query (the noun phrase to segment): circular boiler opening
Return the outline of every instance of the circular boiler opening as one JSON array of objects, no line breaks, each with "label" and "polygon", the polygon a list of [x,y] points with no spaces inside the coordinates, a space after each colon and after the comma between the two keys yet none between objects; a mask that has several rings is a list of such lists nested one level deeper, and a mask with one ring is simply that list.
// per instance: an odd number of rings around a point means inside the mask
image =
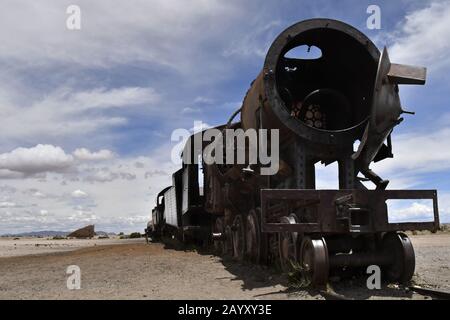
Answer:
[{"label": "circular boiler opening", "polygon": [[[378,62],[369,51],[366,46],[349,34],[336,29],[326,28],[315,28],[300,33],[292,39],[281,51],[278,58],[276,72],[276,89],[289,115],[305,125],[314,129],[328,131],[344,131],[364,123],[369,117],[372,98],[372,93]],[[314,53],[312,58],[306,54]]]},{"label": "circular boiler opening", "polygon": [[322,88],[314,91],[307,95],[302,101],[298,101],[293,107],[292,105],[291,115],[300,121],[313,128],[317,129],[334,131],[343,130],[352,126],[349,115],[351,112],[351,107],[348,100],[340,91],[328,88]]}]

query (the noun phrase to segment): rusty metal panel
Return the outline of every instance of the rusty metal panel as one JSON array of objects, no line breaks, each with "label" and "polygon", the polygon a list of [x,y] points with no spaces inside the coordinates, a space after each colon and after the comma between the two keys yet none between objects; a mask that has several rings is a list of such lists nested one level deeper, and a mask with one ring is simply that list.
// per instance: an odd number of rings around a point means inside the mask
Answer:
[{"label": "rusty metal panel", "polygon": [[394,82],[398,84],[417,84],[421,85],[425,84],[426,78],[426,68],[422,67],[412,66],[392,63],[388,75],[389,79]]},{"label": "rusty metal panel", "polygon": [[[435,232],[439,227],[439,221],[436,190],[318,190],[296,189],[262,189],[261,194],[261,227],[264,232],[277,232],[284,231],[313,233],[317,232],[328,233],[341,233],[358,232],[356,233],[417,230],[429,230]],[[419,222],[389,223],[386,203],[387,199],[433,199],[434,218],[432,222]],[[288,203],[294,201],[301,201],[305,207],[314,205],[317,209],[317,221],[312,223],[283,224],[273,220],[272,206],[278,209],[282,203]],[[339,201],[344,198],[351,199],[354,208],[361,210],[361,208],[368,212],[368,223],[362,226],[343,223],[346,220],[339,216]],[[285,212],[286,216],[291,212]]]}]

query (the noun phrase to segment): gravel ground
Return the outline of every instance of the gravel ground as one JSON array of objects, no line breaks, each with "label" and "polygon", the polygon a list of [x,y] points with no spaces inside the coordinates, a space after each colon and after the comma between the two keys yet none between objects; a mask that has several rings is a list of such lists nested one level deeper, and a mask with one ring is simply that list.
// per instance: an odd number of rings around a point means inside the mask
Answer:
[{"label": "gravel ground", "polygon": [[[63,251],[36,255],[5,257],[0,258],[0,299],[324,299],[314,290],[292,290],[287,287],[286,277],[272,270],[257,266],[241,265],[227,259],[223,260],[210,254],[172,248],[162,244],[145,244],[143,239],[131,241],[118,240],[113,244],[109,244],[103,240],[94,241],[90,246],[72,251],[68,251],[62,246]],[[412,240],[416,251],[417,265],[414,281],[416,284],[450,290],[450,235],[445,234],[412,236]],[[412,293],[394,285],[385,286],[380,290],[369,290],[364,287],[364,279],[356,279],[332,284],[336,292],[358,299],[428,299],[426,297]],[[81,270],[81,290],[68,290],[66,285],[67,277],[66,270],[69,265],[78,265]],[[62,245],[67,240],[57,240]]]}]

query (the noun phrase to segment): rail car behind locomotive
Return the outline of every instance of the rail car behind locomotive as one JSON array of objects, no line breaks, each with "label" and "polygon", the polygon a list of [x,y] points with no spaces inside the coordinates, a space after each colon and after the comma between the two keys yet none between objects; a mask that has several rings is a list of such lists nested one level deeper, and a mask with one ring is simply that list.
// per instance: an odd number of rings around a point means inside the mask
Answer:
[{"label": "rail car behind locomotive", "polygon": [[[411,279],[415,268],[414,250],[409,239],[403,232],[409,230],[428,230],[435,232],[439,227],[436,190],[386,190],[389,181],[380,177],[368,167],[372,163],[393,157],[391,135],[393,128],[402,121],[401,114],[408,113],[401,108],[398,84],[425,84],[426,69],[391,63],[386,48],[381,53],[365,34],[342,22],[328,19],[311,19],[292,25],[277,37],[268,51],[263,69],[252,84],[244,99],[242,106],[221,129],[279,129],[279,169],[276,174],[268,176],[261,175],[262,164],[246,163],[237,165],[183,162],[182,168],[173,174],[173,185],[160,192],[153,214],[152,222],[147,231],[156,237],[166,234],[176,236],[185,241],[191,240],[213,243],[219,254],[230,255],[239,260],[247,259],[257,263],[277,263],[284,269],[289,269],[292,261],[298,262],[313,284],[324,284],[332,273],[378,265],[389,280],[405,282]],[[433,221],[421,222],[389,223],[386,201],[390,199],[430,199],[433,207]],[[327,165],[338,162],[339,190],[316,190],[315,164],[319,162]],[[300,46],[317,47],[321,52],[321,58],[309,60],[285,55],[292,49]],[[188,148],[196,137],[205,133],[200,131],[187,142]],[[372,181],[374,189],[368,189],[362,181]],[[202,144],[200,152],[213,141]],[[358,139],[360,143],[356,151],[353,145]],[[232,122],[239,113],[240,122]]]}]

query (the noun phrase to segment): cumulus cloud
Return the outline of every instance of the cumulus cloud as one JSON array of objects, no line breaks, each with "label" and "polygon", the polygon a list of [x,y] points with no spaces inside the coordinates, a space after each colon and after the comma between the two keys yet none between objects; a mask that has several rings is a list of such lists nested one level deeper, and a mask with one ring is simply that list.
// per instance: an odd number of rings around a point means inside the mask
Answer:
[{"label": "cumulus cloud", "polygon": [[89,149],[85,148],[77,148],[73,153],[73,154],[77,159],[82,160],[95,160],[93,161],[102,160],[108,160],[113,158],[114,157],[114,153],[112,151],[105,149],[100,150],[96,152],[91,152]]},{"label": "cumulus cloud", "polygon": [[450,34],[450,2],[446,1],[435,1],[424,8],[414,11],[407,15],[402,23],[400,30],[391,35],[396,39],[390,50],[390,55],[393,60],[408,64],[421,64],[436,68],[450,65],[450,56],[448,53],[450,49],[450,43],[446,35]]},{"label": "cumulus cloud", "polygon": [[415,175],[424,173],[444,171],[450,169],[450,150],[447,146],[450,139],[450,129],[445,128],[434,132],[418,132],[399,134],[393,136],[393,146],[395,155],[394,159],[388,159],[378,163],[373,164],[373,168],[379,169],[382,172],[387,174],[396,173],[403,170],[407,175]]},{"label": "cumulus cloud", "polygon": [[8,153],[0,154],[0,169],[7,170],[27,175],[31,175],[44,172],[55,171],[63,171],[68,168],[73,164],[73,156],[66,154],[62,148],[56,146],[40,144],[30,148],[17,148]]},{"label": "cumulus cloud", "polygon": [[[19,179],[32,176],[32,177],[45,180],[45,173],[52,172],[67,173],[74,170],[82,163],[88,161],[103,161],[112,159],[116,156],[111,150],[104,149],[94,152],[86,148],[78,148],[71,154],[66,153],[61,147],[52,145],[43,144],[39,144],[34,147],[26,148],[20,147],[6,153],[0,154],[0,178],[7,179]],[[132,179],[133,176],[120,171],[116,176],[126,179]],[[99,180],[105,179],[109,180],[99,172]],[[71,178],[76,180],[79,178],[71,176]],[[79,162],[74,161],[76,158]]]},{"label": "cumulus cloud", "polygon": [[410,222],[429,221],[433,221],[433,207],[432,200],[388,200],[387,203],[389,215],[389,222]]},{"label": "cumulus cloud", "polygon": [[19,179],[24,177],[25,176],[23,173],[9,170],[10,169],[0,169],[0,178],[3,179]]},{"label": "cumulus cloud", "polygon": [[[99,166],[97,162],[84,161],[77,164],[77,170],[66,172],[49,172],[45,183],[29,178],[21,180],[9,180],[7,185],[0,185],[0,218],[2,222],[0,226],[0,234],[30,231],[35,230],[67,230],[79,228],[86,223],[95,223],[97,230],[116,231],[128,232],[142,230],[150,216],[156,194],[164,187],[171,183],[171,174],[166,174],[174,171],[173,165],[169,163],[163,163],[154,159],[140,156],[125,159],[118,157],[114,158]],[[160,168],[153,171],[148,170],[156,167]],[[47,214],[43,215],[41,210],[45,210]],[[143,167],[135,163],[146,164]],[[147,171],[152,173],[145,177]],[[61,180],[67,181],[63,186]],[[14,208],[11,203],[15,204]]]}]

